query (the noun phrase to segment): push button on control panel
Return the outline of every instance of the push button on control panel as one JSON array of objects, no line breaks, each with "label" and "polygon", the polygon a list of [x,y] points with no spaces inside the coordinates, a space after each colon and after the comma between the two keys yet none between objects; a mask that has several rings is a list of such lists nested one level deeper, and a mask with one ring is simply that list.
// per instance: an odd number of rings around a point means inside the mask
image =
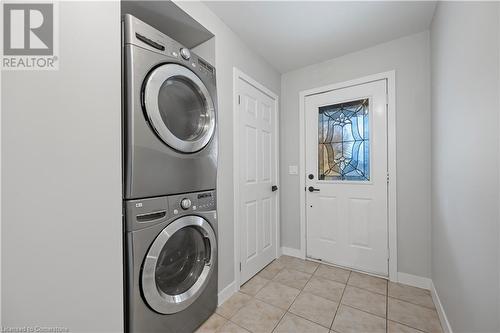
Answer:
[{"label": "push button on control panel", "polygon": [[198,208],[204,210],[214,210],[215,208],[215,198],[212,192],[206,192],[204,193],[198,194],[197,198],[198,200]]}]

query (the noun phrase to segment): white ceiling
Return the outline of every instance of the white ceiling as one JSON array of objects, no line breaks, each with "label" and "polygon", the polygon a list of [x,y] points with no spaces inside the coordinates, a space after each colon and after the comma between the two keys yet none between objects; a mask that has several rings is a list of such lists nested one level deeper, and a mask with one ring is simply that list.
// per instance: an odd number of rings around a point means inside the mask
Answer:
[{"label": "white ceiling", "polygon": [[208,1],[204,3],[248,45],[263,56],[270,64],[283,73],[369,47],[407,35],[423,31],[429,27],[435,8],[436,2],[409,1],[399,2],[330,2],[294,1]]}]

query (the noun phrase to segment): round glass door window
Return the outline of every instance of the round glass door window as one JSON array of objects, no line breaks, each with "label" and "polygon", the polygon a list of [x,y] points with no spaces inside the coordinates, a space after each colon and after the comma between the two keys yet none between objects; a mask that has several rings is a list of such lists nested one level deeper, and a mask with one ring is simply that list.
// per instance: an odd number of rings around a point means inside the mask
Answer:
[{"label": "round glass door window", "polygon": [[147,78],[144,90],[144,106],[149,121],[158,136],[169,146],[181,152],[192,153],[203,149],[209,142],[214,133],[215,127],[215,113],[213,101],[206,87],[197,75],[185,67],[175,64],[165,64],[153,70]]},{"label": "round glass door window", "polygon": [[206,244],[205,239],[198,229],[194,227],[185,227],[176,232],[167,242],[161,251],[156,265],[155,276],[155,280],[158,288],[168,295],[178,295],[183,293],[190,289],[196,282],[203,271],[206,262],[210,257],[210,246]]},{"label": "round glass door window", "polygon": [[157,312],[169,314],[181,311],[191,304],[201,293],[208,282],[214,268],[214,261],[216,257],[216,245],[215,235],[209,223],[200,217],[196,216],[185,216],[169,224],[156,238],[146,256],[143,267],[142,280],[143,293],[149,305]]}]

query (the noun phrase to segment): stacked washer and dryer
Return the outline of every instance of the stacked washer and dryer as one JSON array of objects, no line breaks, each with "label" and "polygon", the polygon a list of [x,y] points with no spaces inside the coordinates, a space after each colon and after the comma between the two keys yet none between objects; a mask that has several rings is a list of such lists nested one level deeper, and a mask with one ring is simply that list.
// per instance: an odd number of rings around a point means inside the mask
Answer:
[{"label": "stacked washer and dryer", "polygon": [[127,13],[123,18],[124,111],[123,115],[125,267],[125,324],[127,332],[192,332],[214,312],[217,305],[217,231],[216,208],[216,175],[217,169],[216,100],[215,68],[171,38]]}]

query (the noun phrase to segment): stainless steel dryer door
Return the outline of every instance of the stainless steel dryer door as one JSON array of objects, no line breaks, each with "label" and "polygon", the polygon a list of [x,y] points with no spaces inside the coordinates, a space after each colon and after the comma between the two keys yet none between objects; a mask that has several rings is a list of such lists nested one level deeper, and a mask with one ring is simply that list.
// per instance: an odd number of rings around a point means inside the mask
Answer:
[{"label": "stainless steel dryer door", "polygon": [[182,311],[194,302],[203,291],[216,265],[217,247],[215,234],[209,223],[199,216],[185,216],[176,220],[163,229],[154,241],[147,254],[144,262],[141,280],[143,294],[149,306],[159,313],[170,314]]},{"label": "stainless steel dryer door", "polygon": [[144,85],[143,100],[145,111],[150,123],[157,134],[167,145],[183,153],[192,153],[203,149],[209,142],[214,133],[215,127],[215,114],[213,101],[206,87],[198,76],[185,67],[177,64],[164,64],[154,69],[148,76]]}]

